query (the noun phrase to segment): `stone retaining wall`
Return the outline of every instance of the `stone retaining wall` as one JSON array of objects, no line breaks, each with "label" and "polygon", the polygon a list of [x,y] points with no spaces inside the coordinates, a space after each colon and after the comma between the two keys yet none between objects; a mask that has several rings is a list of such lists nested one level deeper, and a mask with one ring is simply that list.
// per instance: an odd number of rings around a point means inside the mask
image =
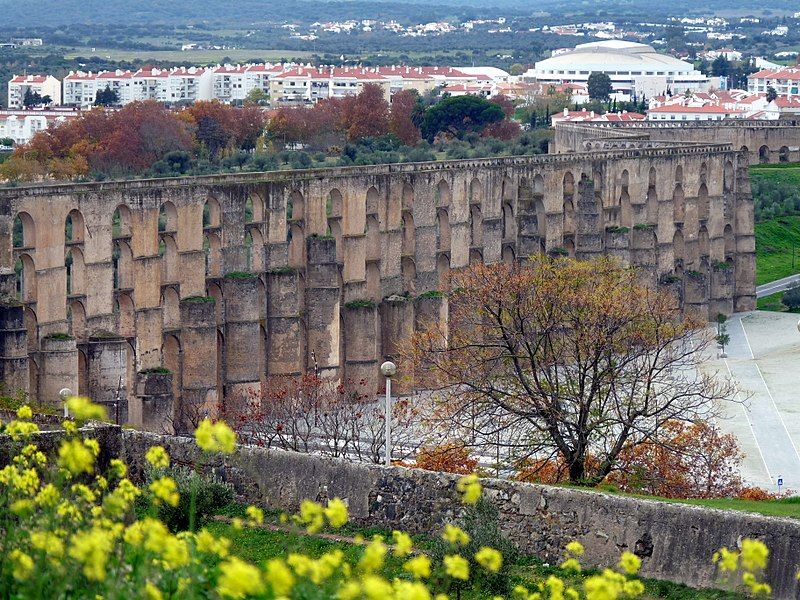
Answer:
[{"label": "stone retaining wall", "polygon": [[[797,598],[798,584],[795,577],[800,561],[800,521],[610,495],[601,493],[492,479],[483,480],[485,493],[499,508],[502,531],[524,552],[551,563],[560,562],[564,545],[574,539],[586,545],[585,565],[613,566],[623,550],[632,550],[643,559],[642,575],[703,587],[715,586],[715,574],[711,558],[714,551],[722,546],[735,547],[744,536],[763,540],[772,551],[766,580],[774,587],[776,599]],[[320,501],[339,496],[347,501],[353,522],[401,528],[410,532],[431,533],[462,510],[455,487],[458,476],[415,469],[376,466],[283,451],[241,446],[233,456],[206,458],[200,468],[231,484],[242,500],[294,512],[305,497]],[[146,448],[158,444],[165,445],[176,464],[197,464],[201,456],[193,440],[124,430],[122,448],[133,477],[142,477]]]}]

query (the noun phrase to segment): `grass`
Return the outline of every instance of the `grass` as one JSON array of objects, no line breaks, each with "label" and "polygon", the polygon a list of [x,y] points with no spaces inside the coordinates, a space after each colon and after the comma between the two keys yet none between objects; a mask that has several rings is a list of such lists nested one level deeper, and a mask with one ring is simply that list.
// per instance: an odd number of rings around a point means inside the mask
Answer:
[{"label": "grass", "polygon": [[[315,558],[334,549],[340,549],[349,563],[357,563],[363,552],[363,547],[344,541],[334,541],[300,533],[246,527],[237,531],[230,524],[222,522],[211,522],[206,526],[214,535],[226,537],[232,541],[232,553],[252,563],[261,564],[272,558],[285,558],[291,552],[301,553]],[[547,565],[531,557],[520,557],[509,568],[510,587],[521,584],[534,589],[535,584],[546,579],[551,575],[559,576],[572,585],[580,585],[585,578],[597,572],[592,570],[586,570],[579,574],[567,574],[556,567]],[[642,578],[645,588],[644,599],[685,600],[716,600],[742,598],[737,594],[720,590],[696,589],[671,582]],[[402,561],[389,555],[384,573],[388,578],[403,577]],[[486,590],[476,586],[462,591],[461,598],[465,600],[482,600],[492,595]],[[415,548],[428,553],[435,541],[429,536],[413,536]],[[352,527],[346,527],[347,534],[359,533],[367,538],[380,530],[356,530]],[[387,536],[390,532],[380,532]]]},{"label": "grass", "polygon": [[695,505],[724,510],[731,510],[754,513],[772,517],[778,517],[800,519],[800,497],[791,496],[775,500],[766,500],[760,501],[729,498],[707,499],[677,499],[651,498],[663,502]]},{"label": "grass", "polygon": [[254,60],[261,62],[274,62],[283,59],[308,59],[313,53],[306,51],[271,49],[240,49],[179,51],[181,50],[133,50],[106,48],[79,47],[70,49],[63,55],[66,59],[98,57],[116,61],[131,61],[139,59],[156,64],[162,63],[175,62],[191,65],[202,65],[217,64],[228,58],[231,62],[242,62]]},{"label": "grass", "polygon": [[[760,285],[800,272],[800,215],[780,217],[755,224],[756,249],[756,284]],[[795,255],[793,262],[793,248],[796,248]],[[800,177],[800,168],[797,175]]]},{"label": "grass", "polygon": [[786,307],[780,302],[784,292],[780,292],[757,299],[757,309],[761,310],[779,312],[786,312]]}]

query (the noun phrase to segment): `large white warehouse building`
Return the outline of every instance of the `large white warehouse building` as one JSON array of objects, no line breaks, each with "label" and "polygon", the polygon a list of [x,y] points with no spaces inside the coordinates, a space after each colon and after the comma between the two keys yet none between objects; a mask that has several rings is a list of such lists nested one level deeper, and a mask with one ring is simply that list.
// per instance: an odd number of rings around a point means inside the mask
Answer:
[{"label": "large white warehouse building", "polygon": [[657,53],[653,47],[645,44],[616,40],[609,40],[582,44],[565,51],[555,51],[552,57],[535,63],[534,68],[525,72],[524,79],[545,84],[586,84],[591,73],[600,72],[609,75],[614,93],[623,96],[633,95],[649,97],[662,94],[668,90],[674,93],[681,93],[688,89],[700,91],[708,90],[709,80],[691,64],[667,55]]}]

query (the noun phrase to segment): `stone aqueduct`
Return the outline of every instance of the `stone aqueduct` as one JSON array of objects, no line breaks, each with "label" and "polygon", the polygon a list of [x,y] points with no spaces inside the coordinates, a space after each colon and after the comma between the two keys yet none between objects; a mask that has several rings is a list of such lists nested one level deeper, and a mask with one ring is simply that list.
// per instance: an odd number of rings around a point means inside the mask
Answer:
[{"label": "stone aqueduct", "polygon": [[[746,167],[754,156],[722,136],[694,141],[692,128],[684,129],[682,141],[660,139],[650,131],[571,126],[557,131],[555,154],[527,157],[63,185],[41,185],[0,190],[0,280],[4,301],[0,313],[0,372],[7,391],[22,389],[41,402],[57,402],[59,389],[67,387],[106,403],[120,399],[121,419],[156,429],[165,415],[216,406],[218,401],[257,390],[267,376],[303,373],[311,368],[329,376],[378,384],[378,363],[425,318],[447,318],[447,299],[435,293],[450,271],[477,262],[513,261],[536,252],[565,253],[582,259],[607,253],[639,268],[642,281],[671,290],[684,308],[707,316],[754,308],[754,211]],[[800,126],[750,129],[778,156],[785,145],[797,154]]]}]

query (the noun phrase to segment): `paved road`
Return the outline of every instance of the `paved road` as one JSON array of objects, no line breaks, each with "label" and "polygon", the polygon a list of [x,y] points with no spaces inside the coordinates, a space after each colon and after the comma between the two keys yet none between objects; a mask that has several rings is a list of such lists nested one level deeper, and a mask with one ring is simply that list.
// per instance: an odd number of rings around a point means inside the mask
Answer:
[{"label": "paved road", "polygon": [[733,315],[728,322],[728,332],[731,338],[726,359],[711,359],[706,364],[707,369],[730,375],[739,382],[742,398],[750,396],[744,404],[734,404],[724,407],[728,417],[719,421],[721,428],[736,435],[746,455],[742,468],[743,476],[748,483],[775,490],[778,476],[783,478],[785,488],[800,492],[800,408],[797,401],[797,392],[800,387],[800,333],[796,330],[797,315],[762,311]]},{"label": "paved road", "polygon": [[761,298],[783,291],[792,287],[800,282],[800,274],[796,274],[756,287],[757,294],[757,298]]}]

